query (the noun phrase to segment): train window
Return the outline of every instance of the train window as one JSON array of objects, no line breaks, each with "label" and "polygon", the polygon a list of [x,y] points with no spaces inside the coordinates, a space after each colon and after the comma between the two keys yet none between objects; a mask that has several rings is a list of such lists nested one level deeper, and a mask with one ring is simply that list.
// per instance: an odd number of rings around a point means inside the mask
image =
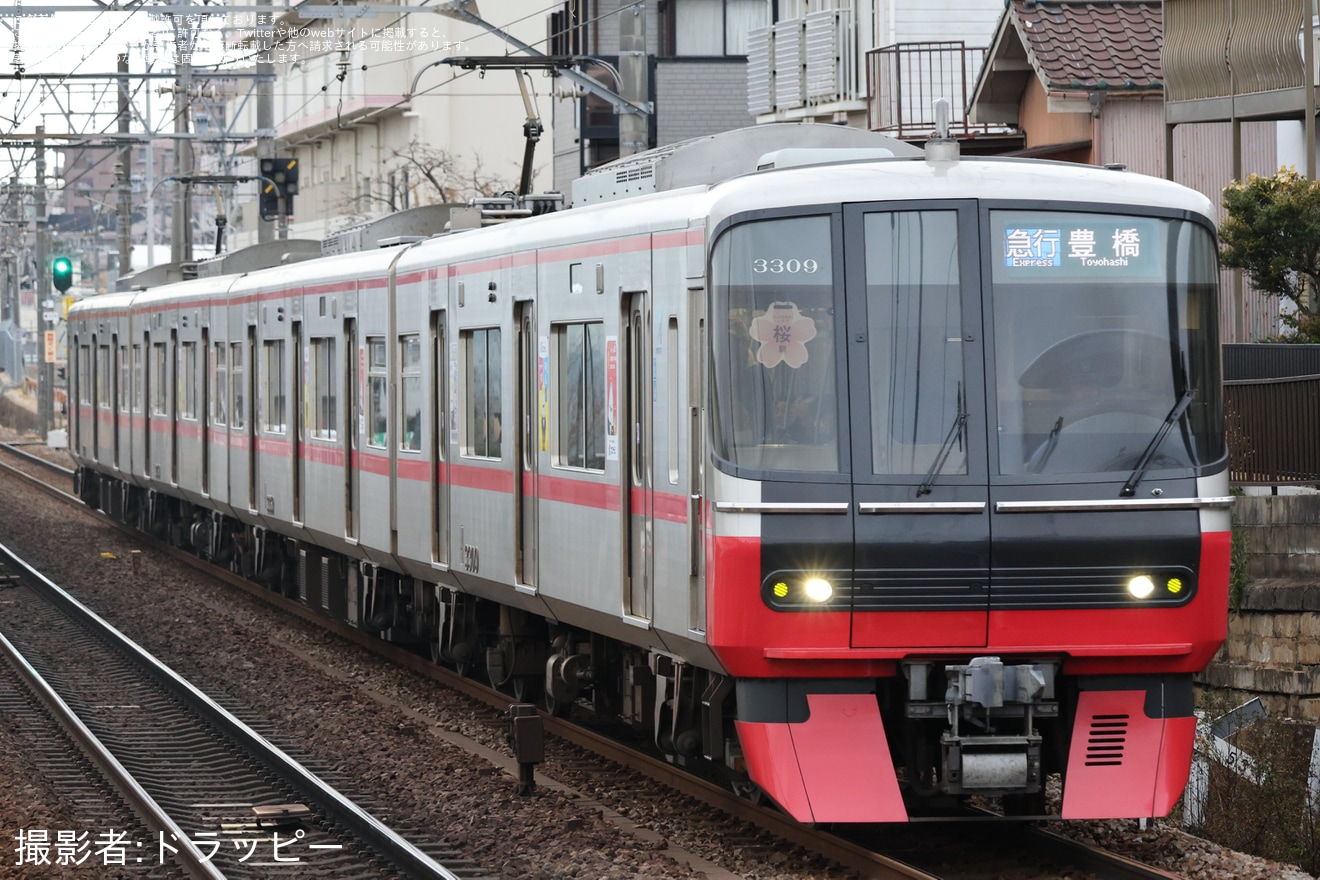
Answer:
[{"label": "train window", "polygon": [[80,404],[91,405],[92,384],[91,377],[91,364],[92,360],[89,346],[84,345],[79,347],[77,371],[78,381],[78,399]]},{"label": "train window", "polygon": [[109,345],[100,345],[97,350],[96,379],[96,401],[99,409],[112,409],[112,398],[110,390],[112,384],[110,349]]},{"label": "train window", "polygon": [[262,377],[264,381],[262,397],[260,403],[262,428],[265,432],[282,434],[287,431],[285,415],[286,406],[284,364],[283,354],[284,346],[283,340],[267,340],[263,342]]},{"label": "train window", "polygon": [[168,406],[167,383],[168,368],[167,347],[165,343],[161,342],[152,344],[152,359],[150,380],[151,390],[151,415],[168,415]]},{"label": "train window", "polygon": [[839,468],[835,328],[836,292],[832,257],[831,219],[825,215],[767,220],[734,226],[716,242],[711,268],[713,313],[718,327],[712,341],[715,446],[718,455],[737,466],[759,469],[837,472]]},{"label": "train window", "polygon": [[196,353],[196,342],[184,341],[179,348],[180,367],[177,378],[178,395],[177,410],[180,418],[196,419],[197,376]]},{"label": "train window", "polygon": [[603,471],[605,462],[605,384],[604,325],[600,322],[554,325],[552,329],[558,404],[555,461],[555,465]]},{"label": "train window", "polygon": [[871,212],[864,217],[866,276],[866,319],[871,422],[871,454],[873,474],[926,474],[942,454],[948,454],[939,471],[945,474],[967,474],[967,445],[960,433],[951,447],[948,441],[965,411],[961,305],[958,264],[958,215],[952,211]]},{"label": "train window", "polygon": [[131,363],[129,359],[128,346],[120,346],[118,352],[120,376],[119,401],[119,408],[121,412],[129,412],[131,405],[130,393],[131,383]]},{"label": "train window", "polygon": [[1130,474],[1151,441],[1180,406],[1187,408],[1180,425],[1167,433],[1148,464],[1152,471],[1217,461],[1224,453],[1219,405],[1218,314],[1214,304],[1218,276],[1212,234],[1195,223],[1154,217],[1037,211],[993,211],[989,247],[994,248],[993,297],[996,411],[1000,474]]},{"label": "train window", "polygon": [[231,426],[236,429],[241,429],[245,427],[246,420],[245,399],[245,376],[243,343],[239,342],[233,342],[230,347],[231,352],[230,365],[230,377],[232,385],[232,404],[230,412]]},{"label": "train window", "polygon": [[421,371],[422,357],[421,341],[419,334],[409,334],[399,338],[399,351],[401,368],[400,401],[402,431],[399,438],[399,449],[406,451],[418,451],[422,450],[421,421],[423,398]]},{"label": "train window", "polygon": [[215,342],[214,347],[213,374],[210,378],[211,386],[211,391],[210,395],[212,408],[211,417],[213,423],[218,426],[224,426],[227,422],[229,385],[228,372],[228,345],[223,342]]},{"label": "train window", "polygon": [[141,344],[133,344],[132,349],[132,411],[140,414],[143,410],[143,382],[144,378],[143,357],[143,349]]},{"label": "train window", "polygon": [[369,337],[367,341],[368,357],[368,421],[367,444],[372,447],[385,448],[387,443],[388,423],[388,386],[386,341],[380,337]]},{"label": "train window", "polygon": [[337,440],[337,385],[338,375],[335,364],[335,339],[331,337],[311,339],[311,363],[310,368],[313,384],[312,436],[317,439]]},{"label": "train window", "polygon": [[501,416],[501,332],[499,328],[462,331],[461,337],[466,373],[466,406],[464,414],[462,451],[463,455],[497,458],[501,456],[502,423]]}]

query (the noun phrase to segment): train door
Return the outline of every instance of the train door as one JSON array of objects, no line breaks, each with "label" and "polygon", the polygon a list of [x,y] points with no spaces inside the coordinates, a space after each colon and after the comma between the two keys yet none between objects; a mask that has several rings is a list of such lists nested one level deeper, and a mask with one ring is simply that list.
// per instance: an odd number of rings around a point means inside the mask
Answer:
[{"label": "train door", "polygon": [[846,303],[854,533],[855,541],[851,639],[854,647],[945,647],[986,645],[989,581],[989,525],[980,306],[977,216],[972,202],[931,209],[915,205],[853,206],[845,209]]},{"label": "train door", "polygon": [[201,430],[200,458],[201,478],[201,493],[205,496],[210,496],[211,475],[210,470],[211,454],[210,450],[212,437],[211,397],[210,392],[215,365],[212,359],[209,329],[204,327],[201,331],[200,347],[202,360],[201,369],[195,380],[199,386],[198,392],[200,396],[196,410]]},{"label": "train door", "polygon": [[[646,292],[635,292],[626,295],[620,329],[621,347],[617,382],[622,383],[620,423],[624,429],[620,444],[622,453],[624,551],[625,555],[625,615],[640,621],[649,621],[651,617],[652,505],[650,450],[650,328]],[[607,385],[613,377],[607,343]],[[607,406],[611,401],[611,389],[607,387]]]},{"label": "train door", "polygon": [[432,384],[429,400],[431,412],[431,459],[434,465],[432,516],[432,557],[434,563],[447,566],[449,562],[450,484],[447,460],[449,433],[448,429],[449,375],[447,356],[446,314],[443,309],[431,312],[430,325],[430,373]]},{"label": "train door", "polygon": [[344,368],[344,404],[341,408],[343,423],[340,428],[344,451],[344,469],[345,537],[355,541],[358,533],[356,520],[357,474],[355,458],[357,437],[356,422],[359,398],[358,391],[358,349],[356,339],[356,318],[345,318],[343,334]]},{"label": "train door", "polygon": [[247,356],[246,385],[246,398],[248,402],[247,435],[248,467],[248,509],[254,513],[258,510],[257,495],[258,477],[257,473],[258,457],[257,440],[258,424],[257,399],[258,380],[256,334],[256,325],[248,325],[246,333],[246,343],[245,348]]},{"label": "train door", "polygon": [[111,336],[111,347],[113,360],[111,381],[112,403],[111,421],[113,466],[118,470],[120,466],[120,414],[127,389],[122,381],[123,373],[123,351],[119,345],[117,334]]},{"label": "train door", "polygon": [[[689,288],[688,315],[689,319],[687,379],[687,446],[686,455],[688,472],[686,488],[688,495],[687,513],[689,566],[689,630],[706,631],[706,598],[703,541],[703,523],[705,519],[701,506],[704,490],[704,467],[706,444],[703,428],[705,421],[701,403],[705,400],[706,382],[707,327],[705,288]],[[677,344],[667,346],[669,358],[677,363],[680,351]],[[677,447],[679,432],[671,441]]]},{"label": "train door", "polygon": [[174,485],[178,484],[179,465],[178,420],[179,411],[180,379],[183,374],[182,365],[182,356],[178,341],[178,331],[172,328],[169,335],[169,349],[164,363],[175,363],[174,378],[174,394],[168,393],[169,382],[167,377],[170,372],[162,366],[162,380],[159,389],[165,393],[165,414],[168,420],[170,472],[169,482]]},{"label": "train door", "polygon": [[92,428],[92,440],[91,445],[92,457],[99,462],[101,461],[100,450],[100,410],[106,403],[102,396],[102,392],[104,379],[100,375],[101,362],[99,342],[100,338],[98,334],[93,334],[90,352],[91,379],[89,386],[91,405],[90,421]]},{"label": "train door", "polygon": [[303,521],[303,506],[302,489],[304,481],[304,465],[300,449],[302,437],[305,387],[306,379],[304,366],[303,329],[301,320],[291,323],[292,391],[292,400],[289,410],[288,436],[290,442],[292,494],[292,521],[298,523]]},{"label": "train door", "polygon": [[516,506],[515,519],[517,526],[516,578],[518,584],[533,589],[537,587],[537,432],[537,378],[538,346],[533,302],[516,303],[516,412],[515,439],[516,481],[515,492]]}]

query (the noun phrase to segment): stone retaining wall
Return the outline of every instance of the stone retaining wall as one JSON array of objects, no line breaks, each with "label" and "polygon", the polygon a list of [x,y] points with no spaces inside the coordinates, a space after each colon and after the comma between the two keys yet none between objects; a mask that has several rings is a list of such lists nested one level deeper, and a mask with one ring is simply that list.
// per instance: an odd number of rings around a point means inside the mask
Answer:
[{"label": "stone retaining wall", "polygon": [[1269,496],[1244,496],[1234,506],[1235,551],[1245,564],[1246,583],[1230,614],[1227,643],[1202,678],[1205,684],[1234,691],[1243,700],[1259,695],[1272,717],[1286,716],[1320,723],[1320,494]]}]

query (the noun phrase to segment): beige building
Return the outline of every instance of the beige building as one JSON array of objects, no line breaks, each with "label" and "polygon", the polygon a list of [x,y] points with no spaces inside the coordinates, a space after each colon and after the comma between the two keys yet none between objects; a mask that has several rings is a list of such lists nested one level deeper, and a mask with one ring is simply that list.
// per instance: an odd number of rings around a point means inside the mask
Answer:
[{"label": "beige building", "polygon": [[[274,67],[273,121],[276,156],[297,158],[299,182],[288,237],[322,239],[340,230],[403,209],[513,190],[518,186],[524,154],[523,122],[528,118],[515,71],[494,68],[484,73],[438,62],[474,56],[503,56],[513,51],[504,41],[479,27],[420,9],[411,13],[310,20],[286,17],[271,24],[231,15],[235,43],[251,48],[256,62],[261,39],[275,43],[265,56]],[[544,40],[544,21],[527,0],[483,4],[482,16],[533,46]],[[550,78],[533,71],[523,79],[548,132],[535,156],[533,190],[549,188]],[[256,183],[236,187],[230,219],[230,249],[259,240]],[[232,101],[228,112],[236,131],[260,130],[256,87]],[[257,142],[242,145],[230,168],[214,170],[232,174],[256,174]]]}]

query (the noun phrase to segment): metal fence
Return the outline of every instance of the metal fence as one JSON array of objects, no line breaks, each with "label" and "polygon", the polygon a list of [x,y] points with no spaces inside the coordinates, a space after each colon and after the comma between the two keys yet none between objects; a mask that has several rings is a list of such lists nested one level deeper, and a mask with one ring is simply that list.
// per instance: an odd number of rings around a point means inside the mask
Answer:
[{"label": "metal fence", "polygon": [[1232,380],[1224,383],[1227,431],[1230,457],[1230,481],[1236,485],[1320,484],[1320,374],[1285,378]]}]

